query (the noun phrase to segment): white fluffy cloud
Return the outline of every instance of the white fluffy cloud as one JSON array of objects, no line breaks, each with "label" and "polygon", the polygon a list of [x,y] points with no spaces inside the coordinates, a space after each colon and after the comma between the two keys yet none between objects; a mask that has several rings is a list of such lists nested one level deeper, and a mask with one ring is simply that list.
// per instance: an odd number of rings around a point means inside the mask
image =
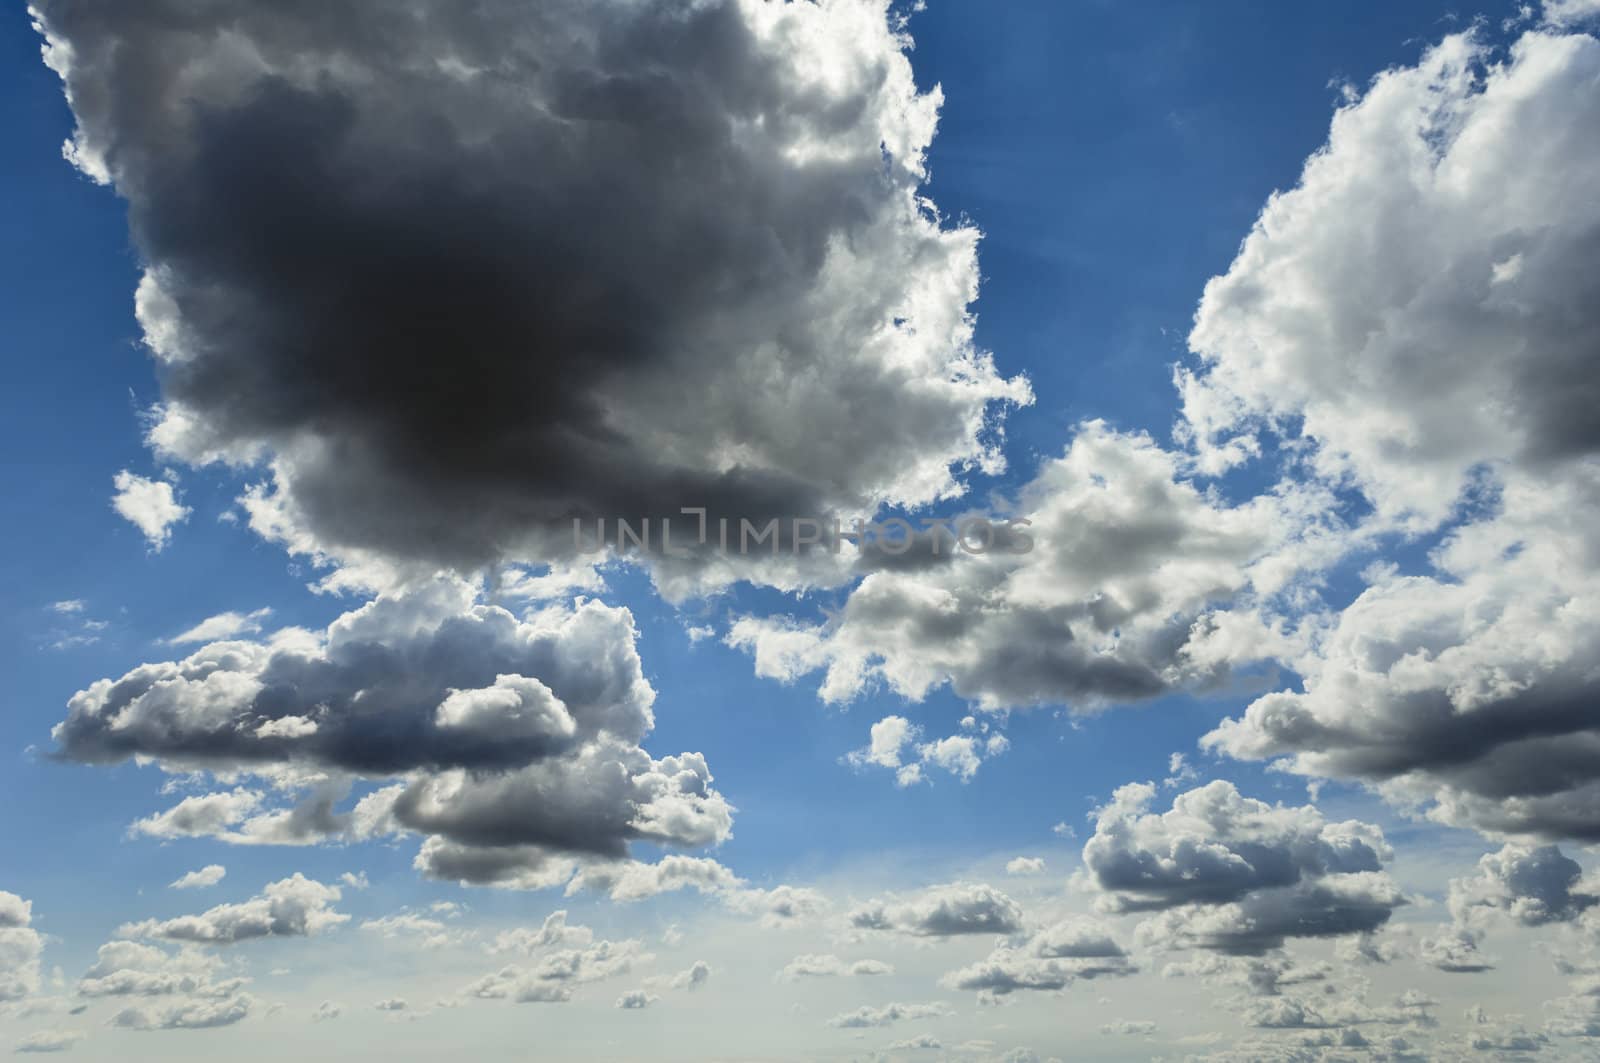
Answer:
[{"label": "white fluffy cloud", "polygon": [[971,723],[971,733],[956,734],[940,739],[923,741],[921,728],[901,716],[891,714],[871,726],[868,747],[847,753],[846,762],[858,768],[881,767],[893,769],[898,785],[904,787],[925,781],[924,766],[936,766],[966,783],[972,779],[985,759],[1001,754],[1009,748],[1009,741],[999,732],[988,733],[988,724]]},{"label": "white fluffy cloud", "polygon": [[[576,857],[611,865],[637,840],[686,847],[716,844],[730,834],[732,810],[711,785],[710,768],[697,752],[653,759],[638,745],[653,725],[654,692],[641,673],[631,613],[594,602],[550,606],[518,616],[480,602],[471,586],[448,579],[353,609],[319,633],[289,628],[257,642],[237,639],[205,645],[183,660],[144,665],[115,680],[101,680],[74,697],[54,736],[68,758],[104,764],[135,756],[156,758],[170,770],[202,770],[264,782],[189,798],[134,825],[136,832],[159,837],[214,835],[233,842],[300,843],[408,832],[426,836],[416,864],[437,878],[511,886],[554,885],[573,875]],[[343,811],[337,807],[358,779],[384,783]],[[306,791],[297,804],[283,807],[272,790]]]},{"label": "white fluffy cloud", "polygon": [[878,1007],[862,1006],[852,1011],[836,1015],[828,1020],[828,1025],[846,1029],[862,1029],[889,1026],[904,1020],[939,1018],[951,1013],[947,1006],[935,1003],[891,1003]]},{"label": "white fluffy cloud", "polygon": [[222,961],[212,954],[191,945],[175,950],[122,939],[99,947],[96,960],[77,983],[77,992],[84,997],[147,997],[180,996],[208,999],[232,998],[238,995],[249,980],[230,973]]},{"label": "white fluffy cloud", "polygon": [[872,900],[850,911],[848,920],[853,927],[864,930],[889,931],[912,936],[936,938],[973,934],[1009,935],[1021,929],[1023,917],[1020,907],[1007,895],[987,884],[958,882],[931,888],[907,899]]},{"label": "white fluffy cloud", "polygon": [[1533,847],[1509,843],[1497,852],[1481,857],[1476,876],[1451,880],[1448,902],[1451,913],[1461,923],[1471,925],[1490,913],[1499,913],[1526,927],[1572,921],[1600,902],[1600,897],[1583,887],[1581,866],[1555,846]]},{"label": "white fluffy cloud", "polygon": [[258,938],[286,936],[309,936],[324,932],[348,921],[350,916],[333,910],[332,905],[341,898],[339,887],[322,884],[297,873],[289,878],[267,885],[261,895],[240,903],[219,905],[202,913],[165,920],[147,920],[125,926],[119,932],[124,936],[210,944],[230,944]]},{"label": "white fluffy cloud", "polygon": [[1272,805],[1242,796],[1232,784],[1221,780],[1176,796],[1166,813],[1147,810],[1158,792],[1152,784],[1130,784],[1117,790],[1111,802],[1097,812],[1095,833],[1085,844],[1083,882],[1100,892],[1099,906],[1110,912],[1156,912],[1139,927],[1140,942],[1167,948],[1201,948],[1239,955],[1258,955],[1283,946],[1285,938],[1337,936],[1369,932],[1385,924],[1405,896],[1381,868],[1393,855],[1378,827],[1357,821],[1328,823],[1315,807]]},{"label": "white fluffy cloud", "polygon": [[179,503],[173,485],[166,480],[154,480],[123,470],[114,477],[115,493],[111,502],[115,511],[139,529],[154,550],[159,551],[169,543],[172,527],[186,519],[192,511]]},{"label": "white fluffy cloud", "polygon": [[40,984],[40,960],[43,948],[43,938],[32,926],[32,903],[10,892],[0,891],[0,1003],[22,999],[37,991]]},{"label": "white fluffy cloud", "polygon": [[1284,659],[1304,678],[1303,690],[1268,694],[1206,738],[1209,747],[1241,757],[1279,760],[1304,774],[1363,779],[1440,820],[1497,834],[1595,839],[1600,806],[1600,735],[1588,710],[1597,692],[1592,666],[1600,647],[1600,456],[1594,352],[1600,341],[1600,202],[1587,192],[1600,182],[1600,39],[1535,30],[1514,43],[1502,62],[1474,32],[1447,37],[1415,66],[1390,70],[1337,113],[1326,148],[1309,160],[1297,188],[1272,198],[1228,273],[1208,284],[1190,341],[1203,364],[1181,377],[1189,432],[1205,466],[1216,469],[1257,454],[1267,434],[1289,434],[1317,476],[1358,489],[1372,505],[1366,532],[1442,536],[1421,573],[1374,565],[1366,589],[1342,614],[1318,619],[1309,645]]},{"label": "white fluffy cloud", "polygon": [[874,959],[844,960],[834,954],[802,954],[795,957],[780,970],[777,976],[780,981],[798,981],[809,978],[827,978],[845,976],[870,977],[895,973],[893,966]]},{"label": "white fluffy cloud", "polygon": [[649,962],[653,958],[637,939],[619,941],[596,941],[578,946],[541,951],[536,947],[537,961],[529,965],[511,964],[470,984],[463,992],[468,996],[483,999],[508,1000],[517,1003],[559,1003],[569,1001],[578,987],[627,974],[638,964]]},{"label": "white fluffy cloud", "polygon": [[1060,991],[1080,980],[1133,975],[1138,970],[1107,928],[1092,920],[1077,918],[1055,923],[1032,934],[1013,938],[997,946],[986,959],[945,975],[942,983],[949,988],[1002,996],[1021,990]]},{"label": "white fluffy cloud", "polygon": [[[1064,456],[1048,462],[1015,502],[1034,545],[1026,553],[1002,544],[982,555],[964,553],[947,540],[937,556],[925,542],[895,565],[873,571],[853,590],[839,615],[818,626],[780,618],[744,617],[733,624],[726,641],[753,654],[757,674],[788,682],[822,669],[821,696],[828,702],[847,702],[878,684],[917,701],[942,685],[988,709],[1063,703],[1081,709],[1151,697],[1181,685],[1202,685],[1216,678],[1222,661],[1210,643],[1230,635],[1208,619],[1212,607],[1279,591],[1296,566],[1291,558],[1311,548],[1324,532],[1320,520],[1328,498],[1319,488],[1286,488],[1231,506],[1185,480],[1181,458],[1142,435],[1122,434],[1094,421],[1081,426]],[[891,733],[862,754],[866,761],[892,766]]]},{"label": "white fluffy cloud", "polygon": [[212,864],[196,870],[188,872],[168,885],[171,889],[188,889],[207,888],[215,885],[222,881],[226,874],[226,869],[222,865]]}]

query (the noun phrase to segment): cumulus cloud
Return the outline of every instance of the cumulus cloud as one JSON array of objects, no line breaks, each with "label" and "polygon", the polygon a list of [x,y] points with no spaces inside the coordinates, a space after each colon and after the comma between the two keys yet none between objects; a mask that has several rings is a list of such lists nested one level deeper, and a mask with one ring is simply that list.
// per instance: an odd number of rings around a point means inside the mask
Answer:
[{"label": "cumulus cloud", "polygon": [[1418,957],[1424,964],[1449,973],[1478,973],[1493,969],[1495,963],[1479,950],[1480,933],[1464,927],[1456,926],[1442,930],[1438,934],[1422,938],[1418,943]]},{"label": "cumulus cloud", "polygon": [[[172,771],[197,769],[311,789],[298,806],[274,808],[269,794],[252,786],[193,796],[135,825],[136,832],[162,837],[213,835],[235,842],[300,843],[408,832],[427,836],[416,865],[434,878],[511,886],[558,885],[574,872],[571,853],[602,862],[624,858],[633,840],[685,847],[714,844],[730,834],[732,809],[714,788],[706,760],[695,752],[655,759],[638,746],[653,725],[654,692],[642,674],[630,612],[588,601],[536,609],[520,619],[504,609],[481,603],[468,584],[446,579],[354,608],[319,633],[287,628],[264,641],[233,640],[205,645],[183,660],[142,665],[119,679],[102,679],[70,700],[68,716],[53,732],[63,757],[94,764],[150,756]],[[335,808],[355,779],[387,782],[345,810]]]},{"label": "cumulus cloud", "polygon": [[1369,932],[1385,924],[1406,898],[1381,868],[1393,855],[1378,827],[1355,820],[1329,824],[1314,806],[1286,807],[1243,797],[1231,783],[1220,780],[1175,796],[1170,811],[1149,812],[1158,790],[1148,783],[1124,785],[1096,815],[1096,830],[1083,849],[1085,883],[1100,893],[1098,905],[1109,912],[1157,912],[1139,927],[1140,940],[1167,947],[1195,947],[1253,956],[1281,946],[1287,937],[1328,937]]},{"label": "cumulus cloud", "polygon": [[1267,435],[1288,435],[1318,477],[1355,488],[1372,507],[1368,531],[1439,536],[1421,573],[1378,565],[1353,605],[1321,621],[1311,646],[1286,660],[1303,677],[1303,690],[1268,693],[1207,737],[1208,747],[1240,757],[1279,760],[1307,775],[1362,779],[1443,821],[1495,834],[1595,840],[1600,804],[1600,735],[1589,710],[1596,692],[1592,663],[1600,648],[1600,455],[1593,356],[1600,334],[1595,260],[1600,244],[1600,204],[1584,191],[1600,180],[1600,39],[1534,29],[1500,55],[1476,32],[1449,36],[1413,66],[1388,70],[1336,114],[1326,147],[1308,161],[1297,187],[1271,199],[1228,273],[1208,284],[1190,340],[1201,365],[1181,376],[1188,436],[1204,465],[1216,471],[1261,452]]},{"label": "cumulus cloud", "polygon": [[1600,897],[1579,887],[1583,868],[1555,846],[1533,847],[1508,843],[1499,851],[1481,857],[1476,876],[1451,880],[1448,902],[1451,913],[1462,924],[1473,925],[1490,913],[1501,913],[1525,927],[1572,921],[1600,902]]},{"label": "cumulus cloud", "polygon": [[809,978],[849,976],[866,977],[894,974],[894,967],[884,962],[869,958],[847,961],[833,954],[803,954],[795,957],[780,970],[777,977],[782,981],[798,981]]},{"label": "cumulus cloud", "polygon": [[626,992],[618,997],[614,1005],[617,1009],[628,1010],[638,1010],[646,1008],[657,1001],[659,997],[648,993],[640,988]]},{"label": "cumulus cloud", "polygon": [[246,978],[229,973],[224,963],[215,955],[191,946],[173,949],[126,940],[108,942],[98,949],[96,961],[77,982],[77,992],[86,998],[180,996],[212,1000],[236,997],[248,982]]},{"label": "cumulus cloud", "polygon": [[138,1030],[195,1029],[231,1025],[248,1017],[256,1001],[243,990],[249,979],[230,973],[226,964],[217,957],[190,945],[174,950],[132,941],[114,941],[99,947],[96,961],[77,983],[77,992],[85,998],[135,998],[143,1002],[119,1010],[109,1021],[114,1026]]},{"label": "cumulus cloud", "polygon": [[1000,997],[1020,990],[1059,991],[1079,980],[1131,975],[1138,970],[1106,927],[1092,920],[1079,918],[1053,924],[1030,935],[1015,937],[997,946],[986,959],[945,975],[941,983],[950,989],[973,990]]},{"label": "cumulus cloud", "polygon": [[589,945],[594,939],[593,931],[587,927],[569,923],[567,910],[557,910],[546,917],[538,928],[517,927],[499,934],[495,939],[492,947],[494,951],[518,951],[530,954],[542,949],[552,947],[580,947]]},{"label": "cumulus cloud", "polygon": [[[1226,627],[1211,618],[1212,607],[1279,590],[1295,566],[1285,560],[1317,538],[1326,501],[1320,489],[1286,487],[1237,506],[1227,505],[1185,479],[1179,454],[1159,448],[1148,436],[1118,433],[1099,421],[1082,425],[1062,458],[1049,461],[1012,507],[1031,521],[1032,550],[996,549],[980,555],[948,550],[922,567],[874,570],[859,583],[837,615],[818,625],[780,617],[744,617],[732,624],[726,641],[752,653],[757,674],[788,682],[820,669],[824,701],[844,703],[879,685],[914,701],[943,686],[989,709],[1063,704],[1082,709],[1152,697],[1180,686],[1202,687],[1219,679],[1229,656],[1218,646],[1239,639],[1242,620]],[[892,767],[901,762],[891,740],[911,737],[901,729],[876,734],[857,762]],[[971,741],[951,739],[946,766],[969,775],[971,746]],[[1261,630],[1254,656],[1281,636]]]},{"label": "cumulus cloud", "polygon": [[704,961],[696,961],[691,967],[673,976],[669,985],[674,989],[694,991],[703,987],[708,983],[712,973],[712,968]]},{"label": "cumulus cloud", "polygon": [[509,1000],[518,1003],[560,1003],[571,999],[576,987],[627,974],[638,964],[647,962],[653,958],[636,938],[620,941],[602,940],[576,947],[555,949],[541,952],[536,963],[529,965],[511,964],[470,984],[464,991],[466,995],[482,999]]},{"label": "cumulus cloud", "polygon": [[683,505],[740,518],[921,502],[957,493],[959,469],[1002,464],[991,431],[1002,407],[1031,399],[1025,382],[1005,379],[972,343],[977,231],[943,224],[920,193],[941,95],[916,90],[903,38],[882,0],[826,4],[565,2],[536,9],[507,0],[450,11],[406,7],[372,18],[233,2],[175,18],[165,5],[80,6],[44,0],[34,6],[78,123],[67,156],[127,200],[132,234],[145,263],[136,308],[164,387],[150,443],[178,461],[270,462],[271,482],[244,500],[255,526],[304,552],[473,567],[504,556],[547,557],[571,546],[571,518],[676,516]]},{"label": "cumulus cloud", "polygon": [[115,511],[139,529],[154,550],[162,550],[169,543],[172,527],[186,519],[192,511],[179,503],[173,485],[166,480],[152,480],[124,470],[114,477],[115,493],[111,502]]},{"label": "cumulus cloud", "polygon": [[1005,868],[1007,874],[1015,876],[1030,876],[1043,874],[1046,866],[1043,858],[1019,856],[1008,861]]},{"label": "cumulus cloud", "polygon": [[164,920],[147,920],[127,925],[120,929],[121,936],[165,939],[169,941],[226,944],[267,937],[313,936],[348,922],[350,916],[333,910],[332,905],[340,899],[341,891],[338,887],[323,884],[297,873],[292,877],[267,885],[261,895],[240,903],[219,905],[199,914]]},{"label": "cumulus cloud", "polygon": [[171,889],[188,889],[207,888],[215,885],[222,881],[226,874],[225,866],[213,864],[196,870],[188,872],[168,885]]},{"label": "cumulus cloud", "polygon": [[925,780],[923,765],[937,766],[965,782],[974,778],[983,760],[1004,752],[1009,748],[1009,742],[1004,735],[997,732],[985,735],[987,724],[977,733],[963,733],[925,742],[921,740],[921,729],[902,716],[890,715],[872,725],[868,747],[848,753],[844,760],[856,768],[882,767],[895,770],[897,785],[905,787]]},{"label": "cumulus cloud", "polygon": [[1004,893],[986,884],[960,882],[931,888],[911,898],[869,901],[849,912],[849,923],[857,929],[894,932],[917,937],[946,937],[970,934],[1011,934],[1021,929],[1023,918],[1020,907]]},{"label": "cumulus cloud", "polygon": [[951,1013],[948,1007],[937,1003],[891,1003],[880,1007],[862,1006],[852,1011],[836,1015],[827,1021],[830,1026],[847,1029],[862,1029],[888,1026],[900,1021],[943,1017]]},{"label": "cumulus cloud", "polygon": [[43,938],[32,926],[32,903],[10,892],[0,890],[0,1004],[23,999],[38,991],[40,984],[40,960],[43,948]]}]

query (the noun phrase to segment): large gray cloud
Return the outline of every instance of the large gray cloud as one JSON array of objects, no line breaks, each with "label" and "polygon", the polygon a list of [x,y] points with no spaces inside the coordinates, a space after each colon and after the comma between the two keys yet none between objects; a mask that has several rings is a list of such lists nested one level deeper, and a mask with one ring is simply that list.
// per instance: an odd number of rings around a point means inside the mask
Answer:
[{"label": "large gray cloud", "polygon": [[998,404],[1029,399],[1026,383],[1004,380],[971,343],[977,231],[943,226],[919,191],[941,97],[916,91],[901,32],[883,0],[822,5],[622,0],[457,4],[414,0],[356,13],[307,2],[42,0],[34,6],[78,123],[68,157],[123,196],[144,268],[137,309],[162,377],[163,405],[149,438],[161,453],[189,462],[271,460],[272,486],[251,497],[256,526],[305,551],[470,566],[510,556],[548,556],[571,545],[571,517],[662,517],[694,504],[737,518],[928,501],[959,490],[952,470],[1001,463],[988,433]]},{"label": "large gray cloud", "polygon": [[[697,752],[654,759],[638,745],[653,725],[653,691],[642,675],[630,613],[593,602],[531,611],[520,619],[500,607],[481,604],[469,585],[446,579],[353,609],[319,634],[291,628],[260,640],[214,643],[181,660],[140,666],[118,680],[101,680],[72,698],[68,716],[54,731],[62,757],[96,764],[149,756],[171,771],[194,770],[265,783],[191,797],[134,825],[137,832],[158,837],[209,835],[235,842],[292,844],[410,832],[427,835],[417,866],[434,877],[511,885],[547,885],[570,878],[575,854],[609,863],[624,858],[633,840],[680,846],[713,845],[729,835],[732,810],[712,786],[709,766]],[[391,781],[341,810],[338,805],[361,780]],[[291,807],[279,807],[271,790],[303,794]]]}]

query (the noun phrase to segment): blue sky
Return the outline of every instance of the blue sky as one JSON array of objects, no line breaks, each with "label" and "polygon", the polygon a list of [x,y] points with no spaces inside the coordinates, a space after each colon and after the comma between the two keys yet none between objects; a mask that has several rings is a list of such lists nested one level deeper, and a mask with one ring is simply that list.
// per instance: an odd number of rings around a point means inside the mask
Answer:
[{"label": "blue sky", "polygon": [[[1316,502],[1293,508],[1294,575],[1277,598],[1252,589],[1205,611],[1279,620],[1283,631],[1329,633],[1362,593],[1410,593],[1369,567],[1387,561],[1445,594],[1500,571],[1490,568],[1435,569],[1428,551],[1481,527],[1487,539],[1510,526],[1512,507],[1481,513],[1462,503],[1425,517],[1393,504],[1440,467],[1387,452],[1371,458],[1372,429],[1351,412],[1381,405],[1334,391],[1285,389],[1269,400],[1248,392],[1250,379],[1320,379],[1313,361],[1349,362],[1349,379],[1379,380],[1397,411],[1383,426],[1429,405],[1383,385],[1390,364],[1351,349],[1295,343],[1293,329],[1322,305],[1312,296],[1279,318],[1246,296],[1206,295],[1218,327],[1204,333],[1206,284],[1214,278],[1258,281],[1238,253],[1274,192],[1294,189],[1339,107],[1355,108],[1379,72],[1425,63],[1474,24],[1480,77],[1523,35],[1586,39],[1581,23],[1486,5],[1360,3],[1319,8],[1283,4],[1012,3],[1003,12],[986,5],[931,2],[907,22],[916,90],[942,89],[938,128],[926,151],[927,183],[945,225],[981,229],[972,348],[992,354],[999,377],[1027,376],[1033,403],[1006,415],[1003,448],[1008,470],[965,473],[966,497],[943,507],[978,508],[1015,495],[1079,438],[1083,422],[1105,420],[1121,440],[1147,433],[1209,516],[1258,503],[1284,482],[1342,503],[1336,545],[1308,560]],[[244,1028],[153,1032],[107,1029],[121,1003],[100,1001],[83,1019],[66,1009],[98,948],[141,921],[245,902],[264,884],[299,874],[333,884],[344,873],[364,872],[367,889],[347,887],[339,909],[355,919],[318,939],[222,948],[256,979],[244,1024],[271,1024],[282,1046],[347,1036],[301,1018],[358,963],[372,964],[384,992],[343,990],[351,1022],[377,1023],[367,996],[424,996],[431,961],[399,950],[375,953],[356,926],[399,910],[466,904],[485,937],[491,928],[537,926],[553,909],[565,907],[605,936],[656,935],[678,923],[709,955],[738,955],[737,904],[714,893],[664,893],[637,905],[608,902],[603,896],[469,886],[414,870],[417,833],[320,845],[231,845],[216,837],[151,837],[129,831],[185,795],[251,785],[210,764],[213,779],[164,792],[157,763],[73,763],[91,758],[61,751],[49,732],[65,716],[67,700],[96,681],[193,652],[168,642],[219,613],[271,610],[265,628],[317,631],[371,599],[400,600],[406,588],[367,586],[341,595],[308,586],[330,571],[253,528],[237,500],[264,465],[227,467],[162,454],[147,438],[165,392],[134,311],[133,294],[151,249],[130,231],[124,195],[143,196],[141,181],[119,170],[114,189],[90,179],[62,158],[61,144],[75,134],[60,76],[39,61],[40,33],[20,8],[0,19],[6,151],[0,166],[9,252],[0,262],[7,368],[0,442],[15,459],[5,464],[3,490],[13,513],[0,535],[0,668],[9,676],[0,739],[12,758],[0,794],[1,889],[32,902],[32,926],[46,935],[36,986],[9,1006],[19,1041],[41,1031],[87,1031],[76,1054],[131,1059],[120,1051],[169,1057],[232,1049]],[[1498,791],[1419,755],[1411,775],[1379,769],[1336,743],[1302,747],[1201,740],[1254,702],[1281,689],[1308,698],[1309,712],[1335,714],[1307,692],[1295,665],[1312,660],[1331,677],[1339,661],[1320,636],[1294,649],[1251,656],[1234,649],[1225,678],[1173,683],[1152,697],[1046,697],[1028,705],[984,704],[989,665],[934,663],[947,670],[923,696],[905,696],[884,672],[840,705],[820,697],[816,665],[758,675],[752,644],[728,634],[739,619],[815,632],[817,653],[840,654],[850,627],[835,627],[858,601],[855,575],[798,589],[755,575],[700,596],[664,598],[643,565],[607,567],[604,589],[586,593],[628,609],[637,628],[635,650],[654,693],[651,757],[692,750],[704,756],[733,812],[731,833],[710,847],[633,841],[627,859],[651,863],[678,849],[714,859],[746,882],[742,889],[771,890],[785,883],[832,896],[832,915],[750,955],[828,953],[860,942],[829,921],[851,905],[845,898],[916,895],[984,874],[1038,910],[1089,915],[1096,899],[1119,895],[1111,879],[1083,862],[1093,813],[1129,782],[1156,782],[1153,812],[1168,808],[1176,793],[1219,780],[1268,803],[1380,827],[1398,854],[1385,862],[1411,901],[1388,926],[1421,926],[1404,948],[1448,925],[1500,942],[1501,967],[1469,987],[1436,965],[1424,975],[1388,968],[1372,976],[1398,990],[1415,976],[1451,1006],[1485,1000],[1482,1037],[1508,1045],[1516,1030],[1542,1030],[1549,1054],[1583,1051],[1539,1005],[1563,989],[1536,953],[1532,937],[1577,949],[1587,902],[1573,902],[1570,918],[1522,920],[1538,929],[1504,940],[1460,913],[1514,908],[1503,896],[1472,906],[1447,901],[1484,853],[1561,842],[1585,867],[1594,836],[1540,820],[1538,812],[1507,825],[1472,803]],[[1073,1024],[1051,1023],[1053,999],[1029,999],[1003,1024],[940,979],[944,964],[923,949],[898,959],[897,999],[946,1000],[966,1036],[945,1033],[942,1052],[983,1040],[995,1057],[1026,1045],[1041,1058],[1073,1052]],[[869,727],[905,717],[929,740],[981,730],[1005,736],[968,780],[928,765],[926,782],[896,787],[893,773],[849,759],[869,743]],[[696,1054],[693,1032],[705,1015],[661,1018],[680,1040],[657,1058],[865,1058],[913,1051],[843,1038],[814,1002],[803,1045],[763,1044],[760,1029],[732,1023]],[[1205,348],[1218,368],[1208,378],[1218,406],[1255,402],[1253,417],[1234,420],[1228,431],[1258,432],[1264,458],[1205,466],[1207,442],[1185,438],[1174,424],[1200,422],[1199,402],[1174,387],[1174,365],[1193,367]],[[168,475],[189,511],[160,546],[112,507],[113,477],[125,470],[159,483]],[[1283,218],[1263,261],[1326,263],[1327,291],[1338,291],[1337,267],[1369,254],[1383,286],[1382,271],[1405,255],[1375,237],[1361,251],[1335,254]],[[1508,490],[1553,498],[1591,473],[1581,449],[1570,480],[1524,469],[1522,451],[1450,451],[1451,472],[1505,467]],[[1224,1050],[1246,1053],[1270,1023],[1227,1022],[1210,1042],[1105,1038],[1103,1059]],[[570,1019],[560,1058],[647,1058],[649,1040],[607,1044],[609,1017]],[[1481,665],[1527,690],[1592,691],[1593,677],[1572,679],[1554,650],[1522,670],[1522,660]],[[1582,232],[1587,209],[1552,195],[1547,218],[1507,211],[1506,231]],[[1402,301],[1383,319],[1425,351],[1446,348],[1416,338],[1435,326],[1423,299]],[[649,967],[593,990],[606,1004],[637,983],[658,988],[649,1011],[669,1012],[678,996],[644,979],[671,976]],[[113,32],[69,5],[45,13],[62,38]],[[203,893],[174,893],[166,887],[187,870],[225,864],[226,884]],[[436,970],[493,969],[477,942],[451,941]],[[1008,881],[1008,858],[1034,854],[1047,860],[1049,887]],[[512,1043],[492,1023],[473,1040],[480,1058],[510,1058]],[[1396,660],[1412,638],[1444,655],[1434,634],[1386,630],[1357,645],[1391,640]],[[1154,993],[1198,993],[1199,980],[1159,980],[1161,962],[1141,959]],[[1260,425],[1323,417],[1321,432],[1286,441]],[[1136,1015],[1136,992],[1102,1020],[1162,1021],[1160,1009]],[[76,116],[108,145],[119,121],[83,110]],[[1229,536],[1260,530],[1278,516],[1228,518]],[[1378,148],[1334,147],[1386,174]],[[1386,232],[1382,202],[1350,232]],[[338,568],[357,569],[333,538],[318,540]],[[1537,250],[1488,263],[1509,277]],[[1435,1052],[1472,1037],[1451,1020]],[[1094,1000],[1101,985],[1080,977],[1065,993]],[[1162,785],[1181,752],[1197,773]],[[1471,248],[1424,275],[1472,267]],[[458,1031],[464,1020],[440,1008],[424,1020]],[[1581,820],[1587,765],[1570,769]],[[312,973],[299,985],[267,973],[278,966]],[[1408,603],[1378,601],[1378,616],[1407,616]],[[1573,158],[1571,187],[1582,188],[1588,157]],[[1321,958],[1334,936],[1299,942]],[[548,560],[525,552],[497,559],[522,565]],[[1141,541],[1135,528],[1110,533],[1113,542]],[[1191,1017],[1206,1010],[1201,997],[1183,996]],[[1551,119],[1550,146],[1572,132]],[[1580,660],[1586,627],[1565,646]],[[78,56],[94,55],[93,39],[74,40]],[[1580,598],[1590,571],[1577,572],[1571,594]],[[418,1034],[432,1048],[450,1043],[444,1034]],[[381,779],[356,783],[356,796],[378,789]]]}]

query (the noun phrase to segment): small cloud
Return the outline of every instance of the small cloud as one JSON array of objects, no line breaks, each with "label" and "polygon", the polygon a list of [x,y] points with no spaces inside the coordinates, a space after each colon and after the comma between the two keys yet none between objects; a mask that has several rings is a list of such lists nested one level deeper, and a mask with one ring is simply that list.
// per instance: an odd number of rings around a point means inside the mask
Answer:
[{"label": "small cloud", "polygon": [[138,527],[154,550],[159,551],[169,543],[172,526],[189,518],[191,509],[178,503],[173,485],[165,481],[151,480],[123,469],[114,478],[115,494],[112,500],[113,507],[118,514]]},{"label": "small cloud", "polygon": [[262,621],[271,615],[272,609],[264,607],[249,613],[230,611],[209,617],[184,632],[164,641],[168,645],[214,642],[238,637],[242,635],[259,633],[262,628]]},{"label": "small cloud", "polygon": [[1008,874],[1016,876],[1026,876],[1043,874],[1045,870],[1045,861],[1041,858],[1020,856],[1011,860],[1006,864],[1005,869]]},{"label": "small cloud", "polygon": [[626,1010],[640,1010],[648,1007],[659,999],[656,995],[652,995],[641,989],[637,989],[625,993],[618,997],[615,1004],[616,1008]]},{"label": "small cloud", "polygon": [[171,889],[191,889],[206,888],[217,885],[226,876],[226,869],[223,865],[212,864],[197,870],[190,871],[168,885]]}]

